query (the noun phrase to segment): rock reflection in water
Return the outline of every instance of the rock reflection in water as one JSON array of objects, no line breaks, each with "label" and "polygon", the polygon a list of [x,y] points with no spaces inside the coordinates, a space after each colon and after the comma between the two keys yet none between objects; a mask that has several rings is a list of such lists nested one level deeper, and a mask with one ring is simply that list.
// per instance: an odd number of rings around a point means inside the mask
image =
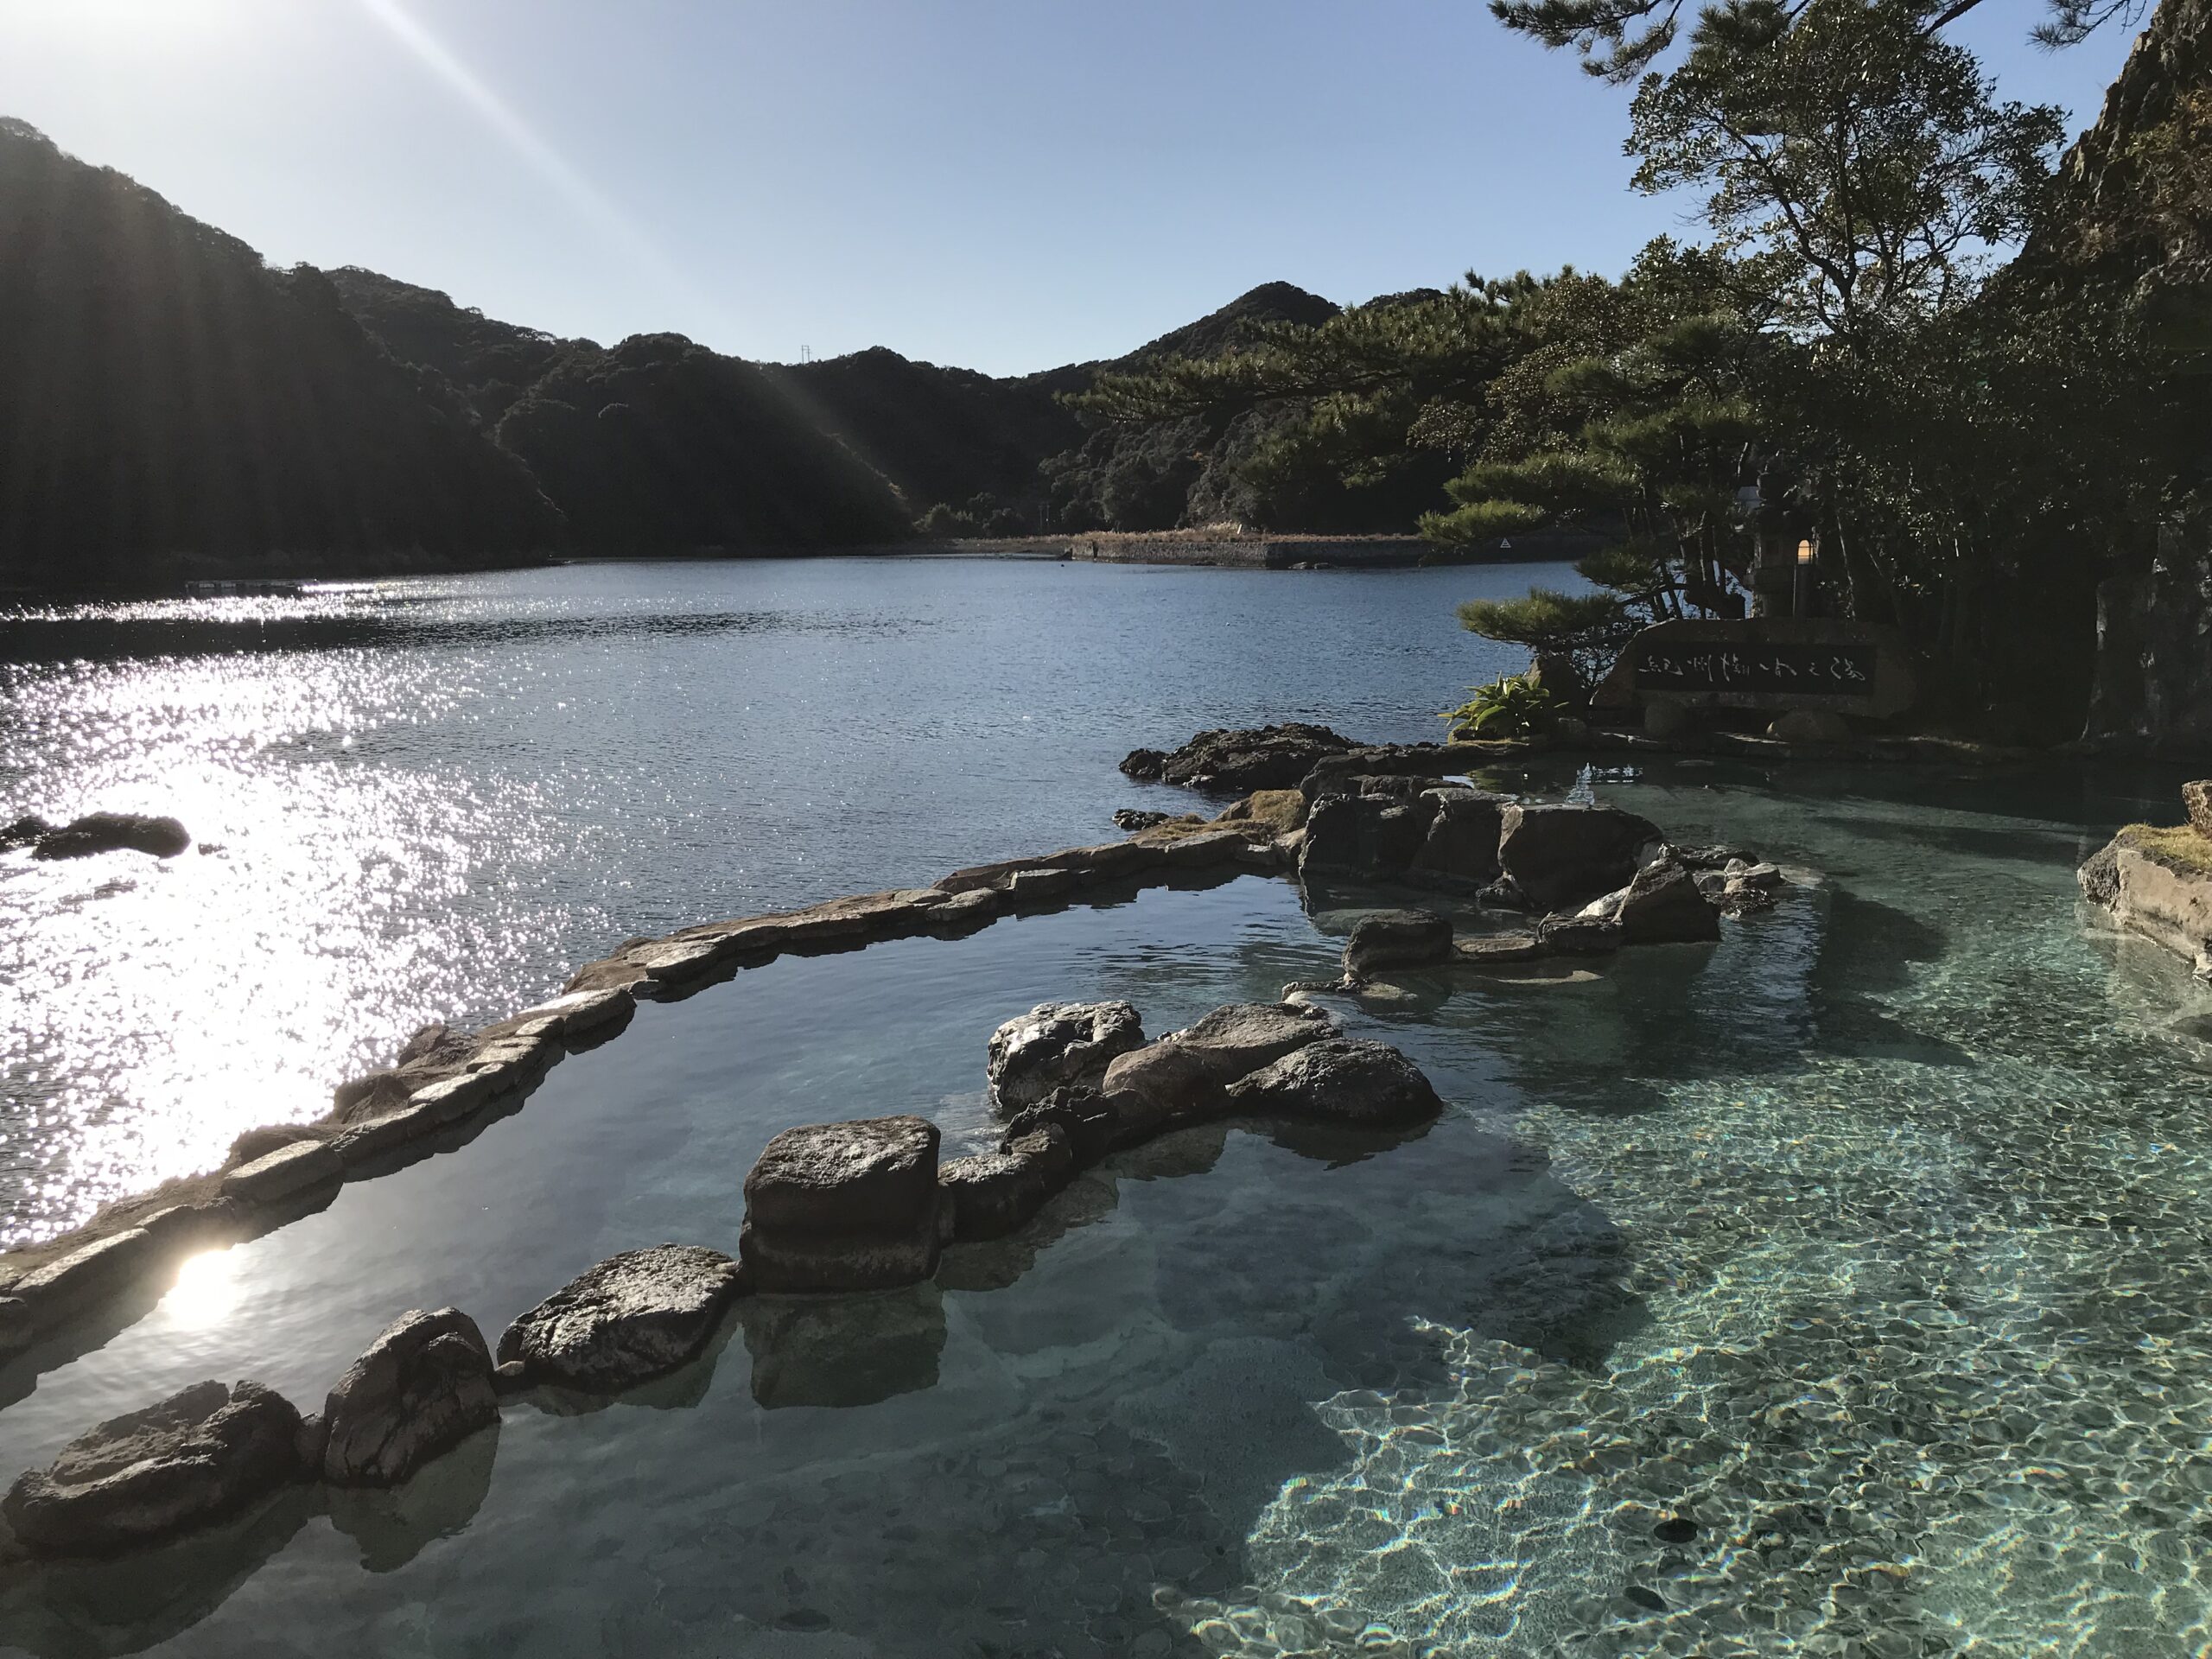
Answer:
[{"label": "rock reflection in water", "polygon": [[329,1488],[327,1496],[332,1524],[359,1545],[361,1567],[372,1573],[391,1572],[410,1562],[432,1541],[461,1533],[473,1522],[489,1493],[500,1438],[499,1424],[496,1421],[421,1469],[411,1479],[395,1488]]},{"label": "rock reflection in water", "polygon": [[741,1300],[735,1312],[753,1360],[752,1390],[755,1402],[768,1410],[792,1407],[855,1408],[934,1387],[947,1336],[942,1292],[934,1282],[895,1290],[820,1297],[754,1296]]}]

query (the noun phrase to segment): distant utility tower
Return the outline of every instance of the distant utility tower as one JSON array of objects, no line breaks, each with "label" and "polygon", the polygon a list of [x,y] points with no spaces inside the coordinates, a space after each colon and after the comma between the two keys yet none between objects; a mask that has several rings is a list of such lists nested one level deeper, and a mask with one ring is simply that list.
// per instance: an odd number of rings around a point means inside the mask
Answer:
[{"label": "distant utility tower", "polygon": [[803,344],[801,347],[800,360],[803,364],[813,361],[810,346]]}]

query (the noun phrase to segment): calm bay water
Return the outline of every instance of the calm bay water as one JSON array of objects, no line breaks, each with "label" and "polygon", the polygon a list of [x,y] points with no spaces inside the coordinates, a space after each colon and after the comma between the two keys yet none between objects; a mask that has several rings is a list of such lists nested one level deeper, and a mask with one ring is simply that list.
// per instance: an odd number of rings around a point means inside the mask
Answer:
[{"label": "calm bay water", "polygon": [[[1655,947],[1563,972],[1406,974],[1398,1000],[1338,1007],[1351,1029],[1402,1046],[1451,1104],[1437,1125],[1403,1139],[1217,1125],[1104,1164],[1012,1240],[954,1249],[932,1285],[871,1299],[747,1302],[689,1373],[597,1411],[530,1401],[392,1497],[297,1498],[150,1559],[0,1580],[0,1645],[37,1654],[880,1656],[1791,1655],[2183,1659],[2212,1643],[2204,1548],[2212,1411],[2210,998],[2178,961],[2084,926],[2071,870],[2118,821],[2171,815],[2173,778],[2038,766],[1990,779],[1672,761],[1598,790],[1688,838],[1753,844],[1800,876],[1782,907],[1706,947]],[[274,823],[305,848],[259,868],[350,918],[322,966],[251,881],[191,899],[217,854],[111,898],[35,912],[10,860],[10,934],[187,883],[118,937],[144,945],[170,913],[219,934],[163,1005],[183,1032],[278,1007],[239,1052],[273,1053],[317,972],[404,1027],[393,961],[508,1005],[621,933],[933,874],[967,859],[1087,839],[1141,791],[1111,773],[1122,750],[1206,724],[1307,715],[1368,734],[1419,736],[1440,694],[1496,670],[1450,623],[1450,601],[1530,571],[1328,577],[874,564],[572,572],[493,583],[630,582],[784,588],[783,614],[867,613],[881,632],[623,633],[417,643],[381,668],[364,643],[14,672],[8,718],[51,747],[44,772],[182,787],[183,757],[233,753],[198,797],[239,859]],[[273,1235],[191,1262],[98,1347],[0,1367],[0,1473],[41,1463],[88,1423],[207,1376],[258,1377],[307,1406],[400,1309],[455,1303],[495,1330],[594,1260],[665,1238],[734,1247],[745,1172],[769,1135],[792,1122],[918,1109],[963,1150],[988,1136],[982,1045],[997,1021],[1046,997],[1127,996],[1154,1033],[1329,969],[1347,910],[1305,911],[1289,882],[1257,877],[748,970],[559,1065],[518,1115]],[[399,868],[454,845],[448,902],[362,875],[378,836]],[[291,678],[321,684],[286,741],[240,736]],[[177,764],[129,773],[125,714]],[[1543,765],[1484,781],[1551,795],[1572,775]],[[593,720],[531,733],[588,683]],[[264,811],[288,777],[310,786],[296,821]],[[773,709],[748,757],[728,712]],[[1021,598],[1026,620],[977,619],[994,589]],[[268,1002],[224,1004],[235,970]],[[491,948],[531,916],[529,950]]]},{"label": "calm bay water", "polygon": [[321,1115],[334,1083],[383,1062],[424,1021],[482,1022],[534,1001],[625,938],[890,886],[918,885],[963,864],[1110,837],[1112,810],[1155,795],[1115,772],[1128,749],[1177,744],[1199,728],[1306,717],[1372,739],[1435,739],[1462,686],[1520,666],[1520,656],[1458,629],[1456,601],[1575,578],[1554,566],[1357,574],[1168,570],[1054,563],[874,559],[603,565],[378,585],[304,601],[183,601],[0,620],[0,819],[107,809],[169,812],[218,851],[160,864],[132,853],[60,865],[0,855],[0,1211],[7,1242],[51,1235],[111,1197],[213,1162],[243,1128]]}]

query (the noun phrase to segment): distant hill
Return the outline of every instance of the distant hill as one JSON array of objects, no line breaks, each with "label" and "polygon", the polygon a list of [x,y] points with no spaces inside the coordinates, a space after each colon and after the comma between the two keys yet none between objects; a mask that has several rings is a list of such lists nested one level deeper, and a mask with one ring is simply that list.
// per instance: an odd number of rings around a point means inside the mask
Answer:
[{"label": "distant hill", "polygon": [[811,422],[772,378],[753,364],[719,355],[677,334],[635,336],[605,352],[584,343],[567,349],[493,429],[497,442],[528,464],[567,515],[575,543],[590,551],[627,554],[721,547],[811,547],[894,540],[909,533],[908,512],[884,479]]},{"label": "distant hill", "polygon": [[1268,283],[1120,359],[1005,378],[913,361],[882,348],[803,365],[750,365],[671,334],[637,336],[608,348],[486,316],[437,291],[360,268],[272,270],[246,245],[187,215],[121,174],[78,162],[25,124],[0,118],[0,375],[10,390],[0,424],[0,588],[160,588],[195,575],[343,575],[530,562],[556,550],[644,555],[721,548],[818,547],[891,542],[912,531],[1148,530],[1236,520],[1280,529],[1402,529],[1396,506],[1303,480],[1290,492],[1255,482],[1255,458],[1302,411],[1293,407],[1140,429],[1107,427],[1058,402],[1107,369],[1129,369],[1162,355],[1227,352],[1267,322],[1319,323],[1337,314],[1332,302],[1286,283]]},{"label": "distant hill", "polygon": [[560,538],[562,523],[526,470],[362,329],[319,271],[274,272],[246,245],[191,218],[121,174],[77,161],[26,124],[0,118],[0,586],[17,588],[163,584],[197,572],[327,574],[494,563],[530,558]]}]

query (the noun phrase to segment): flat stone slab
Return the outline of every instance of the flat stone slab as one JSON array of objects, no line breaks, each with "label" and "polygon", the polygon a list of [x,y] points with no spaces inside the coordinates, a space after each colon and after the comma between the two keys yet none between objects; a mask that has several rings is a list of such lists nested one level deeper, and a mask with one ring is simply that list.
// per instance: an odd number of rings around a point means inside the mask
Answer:
[{"label": "flat stone slab", "polygon": [[47,1470],[22,1474],[0,1502],[0,1510],[21,1541],[34,1553],[52,1555],[105,1555],[161,1542],[227,1517],[302,1475],[297,1446],[301,1415],[283,1397],[257,1383],[207,1381],[186,1389],[152,1406],[106,1421],[71,1442]]},{"label": "flat stone slab", "polygon": [[709,1248],[673,1243],[624,1252],[597,1264],[510,1325],[501,1337],[496,1355],[502,1364],[519,1361],[525,1381],[601,1393],[617,1392],[653,1380],[681,1367],[704,1350],[741,1281],[738,1261]]},{"label": "flat stone slab", "polygon": [[1515,931],[1457,938],[1454,943],[1454,952],[1459,960],[1478,965],[1509,964],[1538,960],[1548,954],[1533,931]]},{"label": "flat stone slab", "polygon": [[138,1268],[155,1243],[154,1236],[143,1227],[134,1227],[88,1243],[22,1277],[10,1288],[11,1294],[27,1303],[42,1323],[63,1315],[107,1291]]},{"label": "flat stone slab", "polygon": [[338,1154],[327,1142],[304,1138],[226,1173],[220,1184],[223,1196],[251,1203],[269,1203],[343,1178],[344,1166]]}]

